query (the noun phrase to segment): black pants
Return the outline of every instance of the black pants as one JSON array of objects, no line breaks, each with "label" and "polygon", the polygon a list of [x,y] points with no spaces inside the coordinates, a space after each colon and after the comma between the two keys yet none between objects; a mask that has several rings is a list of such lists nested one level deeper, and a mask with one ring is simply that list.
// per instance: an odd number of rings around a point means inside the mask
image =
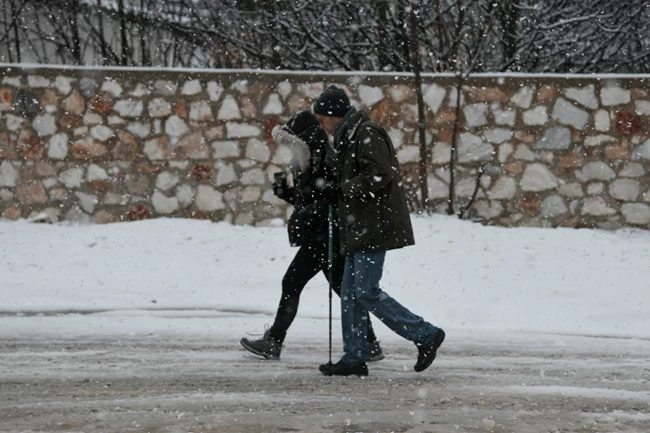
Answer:
[{"label": "black pants", "polygon": [[[270,330],[271,337],[281,344],[284,340],[287,332],[297,313],[301,293],[306,285],[321,270],[329,282],[328,257],[328,246],[326,242],[312,242],[301,246],[285,274],[282,281],[282,294],[274,323]],[[340,288],[344,269],[345,257],[335,253],[333,263],[333,289],[340,297]],[[368,342],[375,342],[376,337],[369,319],[368,322]]]}]

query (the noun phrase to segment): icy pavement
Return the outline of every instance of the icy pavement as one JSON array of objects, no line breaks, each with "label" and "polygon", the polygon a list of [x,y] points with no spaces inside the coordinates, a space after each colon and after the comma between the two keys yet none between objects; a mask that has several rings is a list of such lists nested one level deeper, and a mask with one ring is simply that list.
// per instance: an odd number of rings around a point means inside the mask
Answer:
[{"label": "icy pavement", "polygon": [[[0,432],[197,432],[258,433],[301,432],[317,433],[388,432],[650,432],[650,341],[646,339],[448,329],[448,337],[432,367],[421,375],[412,371],[416,353],[415,348],[380,325],[378,330],[387,358],[370,366],[369,378],[326,378],[317,372],[318,365],[327,360],[327,320],[298,318],[286,343],[281,362],[262,361],[240,349],[236,332],[224,337],[233,326],[261,329],[270,317],[250,314],[179,310],[170,312],[158,311],[146,320],[129,311],[24,316],[7,314],[0,318],[0,329],[23,329],[14,336],[0,332]],[[335,335],[335,354],[340,352],[340,338]]]},{"label": "icy pavement", "polygon": [[[251,228],[189,220],[156,220],[98,226],[35,225],[23,221],[0,224],[0,432],[111,432],[328,433],[503,432],[578,433],[650,432],[650,266],[650,232],[638,230],[607,232],[592,230],[502,229],[437,216],[413,218],[418,245],[389,253],[382,287],[416,313],[446,330],[447,337],[432,368],[420,374],[412,372],[417,350],[375,320],[374,325],[387,357],[370,367],[369,378],[327,378],[318,373],[318,365],[327,361],[327,285],[321,275],[310,282],[302,295],[298,317],[289,332],[280,362],[261,361],[243,351],[237,341],[248,332],[261,333],[272,321],[280,293],[280,281],[296,250],[288,247],[285,228]],[[334,304],[334,360],[341,351],[339,310]]]}]

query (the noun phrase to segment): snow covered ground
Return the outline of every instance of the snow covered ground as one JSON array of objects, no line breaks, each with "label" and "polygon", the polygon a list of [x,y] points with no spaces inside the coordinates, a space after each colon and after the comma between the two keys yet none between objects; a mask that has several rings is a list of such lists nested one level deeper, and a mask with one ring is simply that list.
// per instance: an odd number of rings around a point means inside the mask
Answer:
[{"label": "snow covered ground", "polygon": [[[315,368],[327,358],[327,285],[319,275],[304,292],[297,321],[290,330],[280,362],[262,362],[240,350],[237,340],[248,333],[259,333],[272,321],[280,292],[280,281],[296,250],[288,247],[286,229],[242,227],[191,220],[165,219],[100,226],[40,225],[24,221],[0,223],[0,431],[94,431],[345,432],[522,431],[650,432],[650,232],[634,230],[612,232],[564,229],[509,229],[489,227],[440,216],[413,218],[417,246],[388,253],[382,287],[411,309],[447,331],[448,337],[434,365],[422,375],[412,372],[416,349],[380,324],[375,325],[388,359],[371,366],[369,379],[323,378]],[[341,347],[338,320],[334,321],[335,358]]]},{"label": "snow covered ground", "polygon": [[[440,216],[414,218],[416,246],[387,253],[383,289],[429,320],[445,328],[478,331],[520,331],[571,334],[650,337],[650,265],[650,232],[635,230],[612,232],[564,229],[509,229],[489,227]],[[1,284],[0,309],[6,312],[23,312],[119,310],[121,316],[138,316],[141,330],[167,332],[156,325],[156,309],[202,309],[191,313],[216,316],[234,311],[272,316],[280,295],[280,280],[297,249],[289,248],[285,228],[254,228],[192,220],[160,219],[147,221],[99,226],[38,225],[22,221],[0,223]],[[298,314],[319,320],[327,317],[327,284],[320,275],[307,288]],[[84,318],[85,326],[65,330],[79,335],[120,332],[120,326],[94,329],[89,317]],[[0,337],[35,332],[28,320],[16,326],[2,322]],[[53,326],[38,332],[57,334],[60,330]],[[240,331],[256,331],[240,322]]]}]

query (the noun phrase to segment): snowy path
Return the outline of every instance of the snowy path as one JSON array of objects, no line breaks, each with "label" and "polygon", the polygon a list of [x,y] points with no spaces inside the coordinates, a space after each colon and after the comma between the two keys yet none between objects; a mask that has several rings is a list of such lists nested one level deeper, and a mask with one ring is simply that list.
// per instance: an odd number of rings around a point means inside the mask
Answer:
[{"label": "snowy path", "polygon": [[[327,357],[327,287],[322,276],[311,281],[302,296],[298,318],[290,330],[280,362],[263,362],[241,350],[238,340],[248,332],[260,332],[272,321],[280,293],[280,281],[296,250],[287,247],[285,228],[251,228],[189,220],[157,220],[99,226],[36,225],[23,221],[0,224],[0,432],[169,432],[270,433],[435,432],[650,433],[650,266],[650,232],[637,230],[606,232],[587,230],[501,229],[435,216],[414,218],[417,246],[389,253],[382,285],[389,294],[448,332],[438,360],[422,375],[412,371],[417,350],[374,320],[375,328],[388,358],[371,366],[369,378],[325,378],[316,369]],[[338,308],[335,304],[334,349],[337,358],[341,347]]]},{"label": "snowy path", "polygon": [[[449,337],[433,367],[420,375],[411,370],[415,355],[415,347],[395,337],[382,327],[378,330],[388,358],[370,366],[370,378],[326,378],[317,373],[317,365],[327,359],[327,344],[326,321],[300,318],[295,323],[296,332],[289,336],[281,362],[261,361],[239,349],[238,336],[224,337],[225,331],[212,336],[204,330],[214,328],[225,330],[243,322],[252,329],[261,328],[267,316],[238,314],[207,316],[205,310],[195,318],[191,311],[158,312],[156,321],[148,320],[142,325],[142,315],[120,312],[84,315],[0,316],[0,329],[22,329],[21,334],[0,333],[0,432],[226,432],[231,433],[328,432],[532,432],[650,432],[650,341],[644,339],[513,333],[508,334],[449,329]],[[87,328],[69,333],[79,323]],[[115,320],[122,325],[116,332]]]}]

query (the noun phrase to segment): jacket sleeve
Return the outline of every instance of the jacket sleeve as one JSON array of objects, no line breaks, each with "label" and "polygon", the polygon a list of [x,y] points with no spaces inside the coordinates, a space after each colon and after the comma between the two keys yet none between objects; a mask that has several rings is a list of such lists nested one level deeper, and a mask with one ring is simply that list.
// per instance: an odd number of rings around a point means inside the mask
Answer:
[{"label": "jacket sleeve", "polygon": [[295,206],[296,198],[296,188],[294,187],[289,187],[286,191],[280,198],[286,202],[290,204]]},{"label": "jacket sleeve", "polygon": [[327,218],[328,202],[322,199],[308,204],[296,210],[301,216],[301,217],[306,218],[310,216],[316,219]]},{"label": "jacket sleeve", "polygon": [[372,195],[382,189],[392,181],[394,177],[394,169],[391,164],[391,156],[388,147],[390,145],[380,133],[371,127],[366,127],[359,132],[357,152],[356,158],[359,165],[359,175],[346,181],[342,185],[343,197],[346,202],[353,198],[363,198]]}]

